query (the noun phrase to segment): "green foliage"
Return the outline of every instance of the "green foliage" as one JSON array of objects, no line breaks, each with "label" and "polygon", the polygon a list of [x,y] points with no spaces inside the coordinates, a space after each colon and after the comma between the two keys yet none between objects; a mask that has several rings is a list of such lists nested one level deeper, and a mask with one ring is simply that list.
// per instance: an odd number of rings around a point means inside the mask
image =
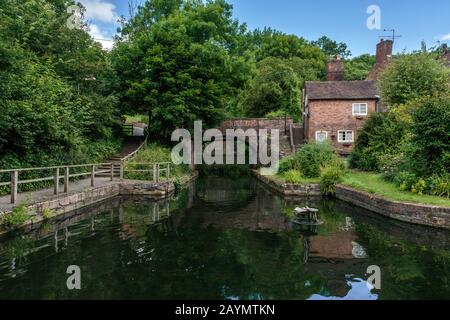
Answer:
[{"label": "green foliage", "polygon": [[284,172],[281,177],[285,180],[286,183],[295,184],[301,184],[302,182],[302,176],[300,171],[298,170],[290,170],[285,172]]},{"label": "green foliage", "polygon": [[412,133],[412,139],[411,143],[414,150],[414,154],[412,158],[414,162],[417,172],[423,176],[438,173],[448,172],[450,165],[450,96],[440,97],[422,99],[413,107],[412,116],[413,123],[410,129]]},{"label": "green foliage", "polygon": [[301,85],[299,77],[287,61],[276,58],[268,58],[258,63],[258,71],[256,76],[252,81],[248,90],[247,90],[242,102],[245,107],[247,115],[251,117],[264,117],[265,115],[278,110],[281,110],[287,113],[289,117],[293,117],[295,121],[299,121],[299,116],[301,112]]},{"label": "green foliage", "polygon": [[418,194],[423,195],[427,187],[426,181],[425,180],[421,178],[412,186],[411,191],[414,193]]},{"label": "green foliage", "polygon": [[344,168],[341,161],[334,161],[325,167],[321,169],[320,182],[320,186],[322,194],[326,196],[331,196],[335,195],[336,191],[336,185],[343,181],[344,172]]},{"label": "green foliage", "polygon": [[386,161],[380,161],[380,157],[394,150],[398,150],[403,140],[406,136],[408,124],[400,117],[396,117],[394,113],[377,113],[371,114],[358,135],[354,150],[351,155],[350,162],[352,167],[368,171],[374,171],[378,170],[386,165]]},{"label": "green foliage", "polygon": [[106,53],[90,37],[86,30],[71,30],[65,25],[69,15],[66,11],[66,5],[74,2],[34,0],[13,0],[0,3],[0,79],[0,127],[0,167],[5,168],[31,166],[41,166],[80,162],[87,157],[86,150],[96,141],[112,140],[120,120],[116,111],[116,97],[110,93],[109,84],[113,79]]},{"label": "green foliage", "polygon": [[331,145],[326,143],[322,144],[311,143],[303,146],[298,150],[296,154],[285,158],[280,161],[279,172],[282,174],[291,170],[300,172],[304,178],[316,178],[320,177],[321,170],[322,168],[332,164],[338,166],[344,169],[346,165],[344,163],[335,152]]},{"label": "green foliage", "polygon": [[295,156],[296,161],[301,169],[301,171],[305,177],[310,178],[319,177],[321,172],[321,168],[325,166],[335,160],[338,156],[333,149],[330,144],[326,143],[321,144],[317,143],[310,143],[305,145],[299,150]]},{"label": "green foliage", "polygon": [[[157,144],[150,144],[138,153],[136,157],[126,165],[126,170],[149,170],[150,172],[125,172],[125,178],[129,179],[140,180],[153,180],[153,166],[149,166],[149,164],[163,163],[172,163],[171,154],[171,149],[167,147]],[[171,164],[171,179],[177,180],[176,179],[188,174],[190,171],[187,165],[182,165],[176,166]],[[163,172],[161,174],[162,180],[166,177]],[[166,168],[165,164],[162,169]]]},{"label": "green foliage", "polygon": [[265,118],[270,119],[278,119],[283,118],[288,114],[283,110],[278,110],[269,113],[265,115]]},{"label": "green foliage", "polygon": [[345,80],[349,81],[364,80],[366,79],[370,72],[373,68],[375,64],[376,60],[375,56],[367,54],[365,54],[354,58],[350,60],[345,61]]},{"label": "green foliage", "polygon": [[326,36],[323,36],[317,40],[312,42],[312,45],[318,46],[326,56],[335,56],[339,55],[343,58],[348,58],[351,54],[350,50],[348,50],[347,44],[346,44],[342,42],[339,43],[331,39]]},{"label": "green foliage", "polygon": [[46,220],[47,220],[54,216],[55,214],[54,210],[48,208],[44,208],[41,214],[42,214],[43,219]]},{"label": "green foliage", "polygon": [[416,53],[418,54],[400,55],[381,73],[379,84],[383,101],[385,105],[390,106],[402,104],[418,99],[426,97],[431,97],[438,94],[448,93],[450,86],[450,69],[445,66],[442,61],[436,59],[434,55],[426,53]]},{"label": "green foliage", "polygon": [[428,186],[430,191],[429,192],[431,195],[443,197],[450,198],[450,173],[447,172],[442,175],[434,175],[428,179]]},{"label": "green foliage", "polygon": [[2,218],[2,225],[9,229],[14,229],[12,228],[18,227],[31,220],[32,218],[30,211],[27,204],[23,203],[18,206],[15,207],[11,213],[5,214]]},{"label": "green foliage", "polygon": [[[203,120],[206,126],[215,126],[225,117],[225,109],[230,99],[237,95],[252,74],[247,55],[234,55],[234,45],[241,32],[241,27],[232,18],[231,6],[224,1],[218,0],[204,3],[198,1],[185,3],[180,9],[176,4],[163,14],[146,15],[144,8],[125,28],[130,34],[131,41],[122,41],[112,53],[113,64],[120,78],[118,90],[124,107],[130,112],[149,113],[151,118],[149,130],[155,136],[167,138],[176,127],[192,128],[194,120]],[[149,1],[148,7],[157,6],[157,1]]]},{"label": "green foliage", "polygon": [[393,175],[393,179],[392,180],[399,186],[400,190],[405,191],[410,191],[417,180],[417,176],[413,173],[407,172],[402,171],[395,175]]}]

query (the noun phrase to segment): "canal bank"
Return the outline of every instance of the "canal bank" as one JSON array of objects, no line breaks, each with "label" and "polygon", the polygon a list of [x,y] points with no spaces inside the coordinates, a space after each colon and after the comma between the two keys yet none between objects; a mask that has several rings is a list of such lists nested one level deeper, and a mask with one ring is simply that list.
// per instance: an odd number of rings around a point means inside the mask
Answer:
[{"label": "canal bank", "polygon": [[[354,205],[371,211],[389,218],[405,222],[450,230],[450,207],[445,207],[422,204],[417,204],[391,200],[384,197],[339,184],[336,188],[336,198]],[[273,177],[265,176],[261,175],[258,170],[252,170],[253,176],[273,190],[286,197],[306,197],[321,196],[320,188],[320,184],[291,184],[285,183]]]},{"label": "canal bank", "polygon": [[[30,216],[30,220],[24,223],[13,226],[0,228],[0,234],[7,233],[15,229],[32,228],[34,224],[39,224],[43,221],[67,214],[93,205],[102,202],[121,196],[138,196],[156,199],[164,199],[173,194],[176,188],[174,181],[170,180],[168,181],[154,182],[134,180],[123,180],[121,181],[107,181],[96,187],[85,188],[83,187],[78,190],[74,190],[65,194],[45,196],[45,194],[36,200],[30,200],[22,205]],[[177,183],[182,187],[187,185],[198,177],[198,173],[194,171],[191,175],[182,177]],[[1,212],[0,217],[14,213],[13,210]]]},{"label": "canal bank", "polygon": [[[449,266],[450,235],[448,231],[413,225],[389,219],[343,201],[315,197],[287,200],[246,174],[235,175],[231,177],[205,174],[182,191],[166,199],[156,200],[145,197],[116,197],[58,217],[55,221],[48,221],[30,233],[11,234],[0,239],[0,298],[9,299],[167,299],[249,300],[276,299],[302,300],[347,299],[445,299],[450,295],[448,278]],[[324,224],[314,228],[299,227],[291,224],[287,213],[307,205],[319,209]],[[82,290],[67,290],[67,267],[76,264],[82,272]],[[367,287],[367,268],[374,265],[380,266],[383,280],[381,291]]]}]

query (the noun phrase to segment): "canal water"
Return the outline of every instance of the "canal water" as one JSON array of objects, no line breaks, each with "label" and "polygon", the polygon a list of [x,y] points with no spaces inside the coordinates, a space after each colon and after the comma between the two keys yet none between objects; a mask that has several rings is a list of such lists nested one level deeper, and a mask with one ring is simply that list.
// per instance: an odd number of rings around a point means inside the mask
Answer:
[{"label": "canal water", "polygon": [[[117,198],[43,224],[25,235],[11,235],[0,240],[0,299],[253,299],[314,299],[450,299],[450,232],[406,224],[386,219],[342,202],[318,199],[286,200],[273,193],[249,176],[238,174],[234,176],[205,175],[189,188],[166,201],[134,198]],[[289,218],[295,207],[306,205],[319,208],[324,225],[317,227],[300,227],[292,225]],[[81,290],[67,290],[67,267],[79,266],[81,273]],[[379,266],[381,273],[381,289],[374,289],[367,283],[369,266]]]}]

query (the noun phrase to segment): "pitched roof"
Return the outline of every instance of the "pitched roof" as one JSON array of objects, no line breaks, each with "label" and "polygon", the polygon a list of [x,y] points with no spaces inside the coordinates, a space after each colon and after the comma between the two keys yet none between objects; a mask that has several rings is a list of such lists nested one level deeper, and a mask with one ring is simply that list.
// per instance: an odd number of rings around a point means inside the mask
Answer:
[{"label": "pitched roof", "polygon": [[378,99],[379,95],[375,81],[327,81],[323,82],[305,82],[305,90],[309,100],[339,100],[374,99]]}]

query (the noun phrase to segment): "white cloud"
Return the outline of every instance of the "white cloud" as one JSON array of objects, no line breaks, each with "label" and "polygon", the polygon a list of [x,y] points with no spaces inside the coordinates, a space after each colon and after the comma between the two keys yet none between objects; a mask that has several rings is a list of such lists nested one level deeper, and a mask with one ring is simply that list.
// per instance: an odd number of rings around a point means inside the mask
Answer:
[{"label": "white cloud", "polygon": [[99,42],[105,50],[111,50],[113,47],[114,43],[112,37],[109,37],[103,32],[101,30],[97,25],[93,24],[92,23],[89,27],[89,33],[91,37],[95,39],[95,41]]},{"label": "white cloud", "polygon": [[450,33],[442,36],[440,36],[440,40],[443,41],[450,41]]},{"label": "white cloud", "polygon": [[86,13],[85,14],[86,18],[103,22],[116,22],[118,17],[117,13],[115,11],[116,7],[114,4],[101,0],[77,0],[82,3],[86,9]]}]

